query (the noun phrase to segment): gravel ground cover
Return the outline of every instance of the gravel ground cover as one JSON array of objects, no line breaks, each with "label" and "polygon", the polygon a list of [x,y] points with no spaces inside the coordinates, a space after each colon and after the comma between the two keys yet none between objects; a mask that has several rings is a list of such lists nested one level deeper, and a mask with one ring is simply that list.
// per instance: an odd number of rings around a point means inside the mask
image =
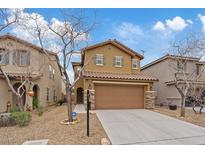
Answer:
[{"label": "gravel ground cover", "polygon": [[7,127],[1,127],[0,130],[0,144],[21,144],[26,141],[31,140],[49,139],[48,145],[49,144],[83,144],[87,145],[94,144],[101,144],[101,139],[104,138],[108,138],[101,124],[96,115],[97,114],[90,114],[90,137],[86,137],[86,114],[78,114],[78,118],[80,119],[80,123],[73,125],[63,125],[59,122],[67,118],[67,110],[66,105],[62,105],[64,106],[54,106],[46,108],[46,109],[41,117],[39,117],[36,113],[32,113],[32,120],[28,126],[22,127],[17,126]]},{"label": "gravel ground cover", "polygon": [[180,117],[180,108],[179,108],[176,110],[169,110],[168,107],[154,107],[156,108],[151,110],[165,115],[166,115],[182,120],[195,124],[200,126],[205,127],[205,113],[199,114],[195,114],[193,110],[187,109],[186,108],[185,114],[186,112],[185,117]]}]

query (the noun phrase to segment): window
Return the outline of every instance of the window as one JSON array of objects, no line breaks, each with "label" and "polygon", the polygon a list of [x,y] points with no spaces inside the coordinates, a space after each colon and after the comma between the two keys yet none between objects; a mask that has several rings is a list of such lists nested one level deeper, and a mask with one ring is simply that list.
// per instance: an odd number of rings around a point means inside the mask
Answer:
[{"label": "window", "polygon": [[19,58],[19,65],[22,66],[26,66],[27,64],[27,60],[28,56],[27,58],[27,52],[25,51],[20,51],[18,52],[19,56],[18,54]]},{"label": "window", "polygon": [[54,80],[55,74],[55,70],[50,64],[49,66],[49,78]]},{"label": "window", "polygon": [[54,88],[53,95],[53,101],[56,102],[57,101],[56,90]]},{"label": "window", "polygon": [[177,67],[178,71],[186,71],[186,63],[183,59],[182,61],[177,61]]},{"label": "window", "polygon": [[76,79],[79,75],[80,77],[81,67],[82,66],[77,66]]},{"label": "window", "polygon": [[47,88],[46,96],[46,100],[49,101],[49,88]]},{"label": "window", "polygon": [[97,54],[96,57],[96,65],[103,65],[104,63],[104,58],[103,54]]},{"label": "window", "polygon": [[26,66],[30,65],[30,52],[29,52],[25,50],[14,50],[13,53],[13,63],[12,61],[13,65]]},{"label": "window", "polygon": [[5,48],[0,48],[0,65],[5,65],[9,63],[9,52],[4,49]]},{"label": "window", "polygon": [[140,61],[137,59],[132,59],[132,69],[135,69],[140,68]]},{"label": "window", "polygon": [[198,65],[197,63],[196,68],[196,73],[198,76],[201,72],[201,65]]},{"label": "window", "polygon": [[115,56],[114,61],[115,68],[116,67],[122,67],[123,60],[122,56]]}]

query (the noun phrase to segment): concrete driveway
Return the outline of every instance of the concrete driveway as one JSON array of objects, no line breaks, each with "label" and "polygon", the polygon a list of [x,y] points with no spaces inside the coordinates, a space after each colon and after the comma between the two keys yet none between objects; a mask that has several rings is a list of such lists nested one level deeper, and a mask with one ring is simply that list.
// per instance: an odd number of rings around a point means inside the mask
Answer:
[{"label": "concrete driveway", "polygon": [[97,110],[96,113],[113,145],[114,144],[205,144],[205,128],[201,127],[170,117],[144,109],[138,109],[134,110]]}]

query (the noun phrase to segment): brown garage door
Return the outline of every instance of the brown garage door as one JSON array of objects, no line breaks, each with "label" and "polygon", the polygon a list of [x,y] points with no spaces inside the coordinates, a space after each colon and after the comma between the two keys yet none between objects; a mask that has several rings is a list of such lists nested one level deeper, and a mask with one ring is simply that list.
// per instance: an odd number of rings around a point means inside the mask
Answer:
[{"label": "brown garage door", "polygon": [[144,108],[144,88],[143,86],[135,85],[127,85],[109,84],[96,84],[95,87],[95,105],[96,109],[135,109]]}]

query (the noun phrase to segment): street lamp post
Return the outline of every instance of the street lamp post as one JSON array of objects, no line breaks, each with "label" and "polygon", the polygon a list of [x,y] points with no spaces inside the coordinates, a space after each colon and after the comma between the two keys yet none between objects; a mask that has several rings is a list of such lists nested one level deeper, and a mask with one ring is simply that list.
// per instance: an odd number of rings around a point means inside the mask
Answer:
[{"label": "street lamp post", "polygon": [[90,82],[88,87],[87,94],[87,135],[89,138],[89,112],[91,103],[90,100],[90,94],[91,96],[90,91],[92,89],[91,84]]}]

